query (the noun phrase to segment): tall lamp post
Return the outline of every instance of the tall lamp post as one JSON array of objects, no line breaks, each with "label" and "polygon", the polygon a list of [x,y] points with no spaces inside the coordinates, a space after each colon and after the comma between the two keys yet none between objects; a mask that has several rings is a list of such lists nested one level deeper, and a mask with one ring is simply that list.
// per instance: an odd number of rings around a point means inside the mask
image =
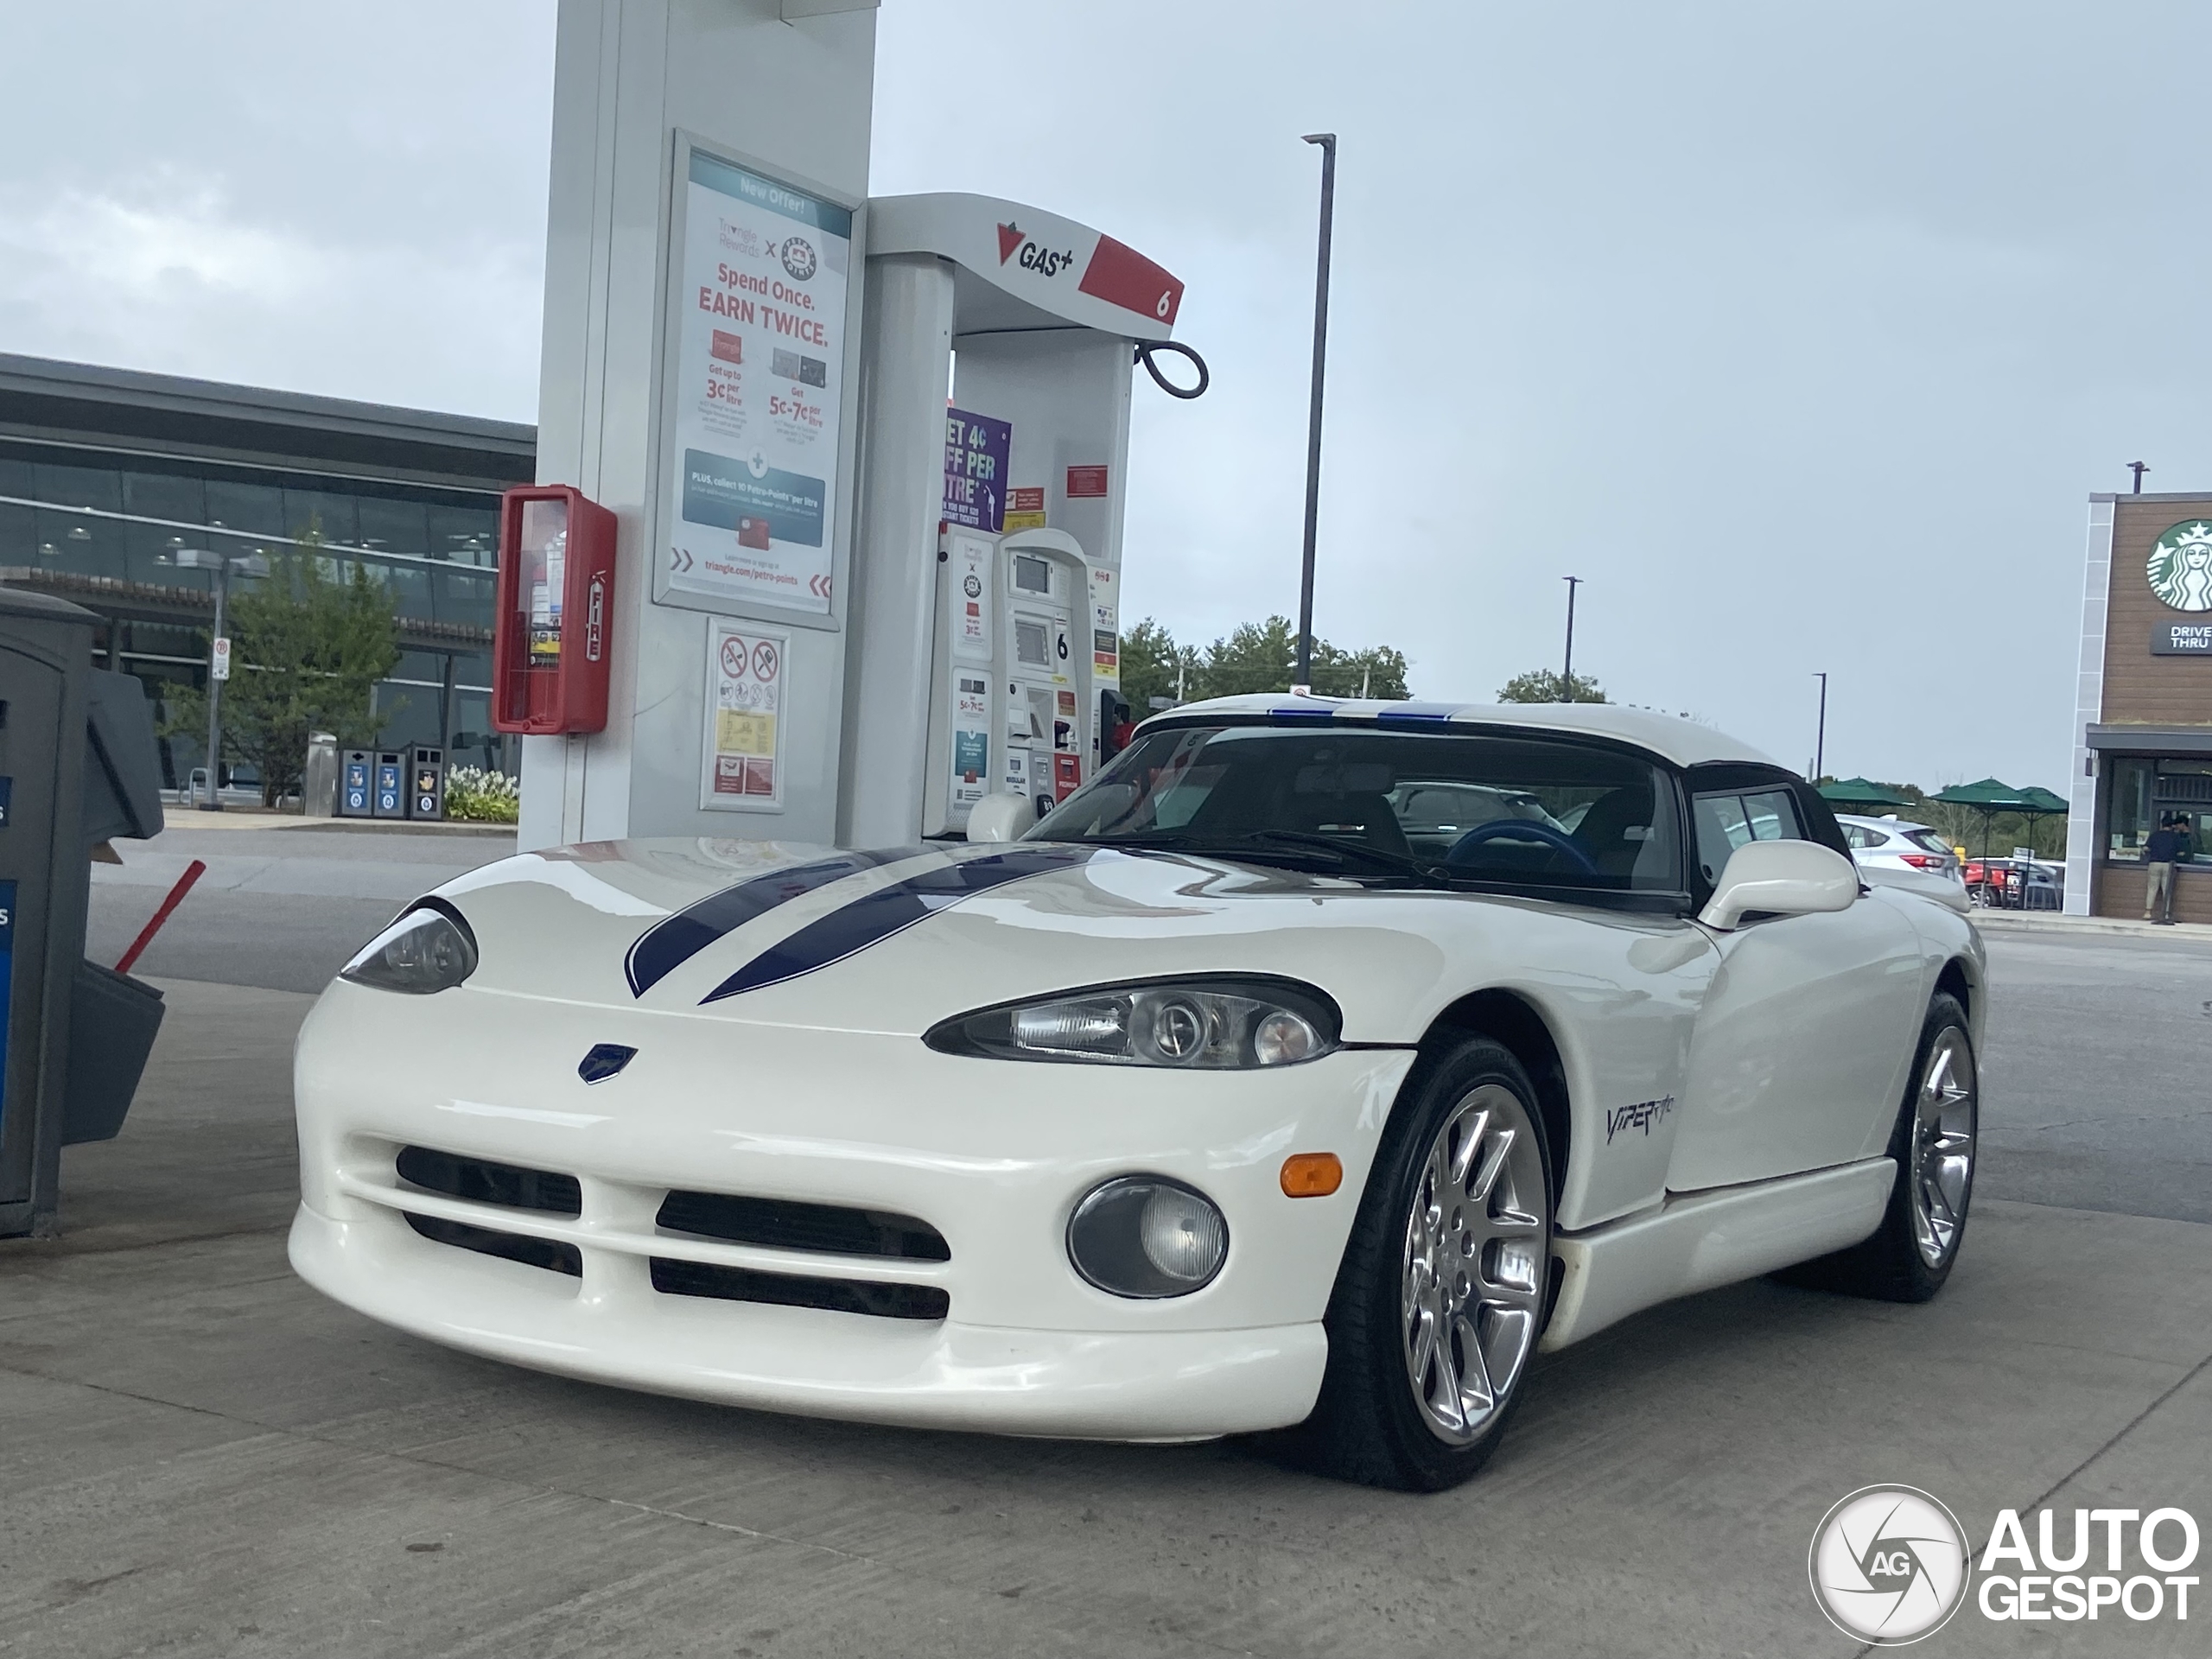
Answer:
[{"label": "tall lamp post", "polygon": [[1820,682],[1819,715],[1816,728],[1816,749],[1811,781],[1816,784],[1824,773],[1825,710],[1827,697],[1828,675],[1827,671],[1815,671],[1815,676]]},{"label": "tall lamp post", "polygon": [[1562,578],[1569,587],[1567,611],[1565,650],[1561,681],[1561,701],[1575,702],[1572,667],[1575,601],[1577,589],[1583,580],[1578,576],[1569,575]]},{"label": "tall lamp post", "polygon": [[1322,165],[1309,417],[1308,450],[1298,644],[1294,683],[1300,688],[1310,688],[1313,637],[1313,601],[1315,569],[1327,318],[1332,243],[1336,134],[1305,134],[1303,141],[1322,149]]},{"label": "tall lamp post", "polygon": [[174,551],[173,563],[181,568],[212,569],[214,573],[214,615],[211,640],[210,677],[208,689],[207,798],[197,804],[201,810],[220,810],[219,786],[220,695],[229,671],[229,642],[225,632],[229,576],[233,570],[256,577],[266,577],[270,568],[266,557],[257,554],[227,556],[209,550],[185,548]]}]

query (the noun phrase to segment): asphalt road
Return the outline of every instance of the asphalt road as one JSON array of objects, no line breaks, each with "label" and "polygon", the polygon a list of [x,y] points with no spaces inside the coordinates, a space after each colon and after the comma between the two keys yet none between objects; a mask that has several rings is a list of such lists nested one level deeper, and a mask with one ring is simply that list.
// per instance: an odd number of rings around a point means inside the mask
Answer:
[{"label": "asphalt road", "polygon": [[475,831],[353,831],[304,828],[222,830],[172,829],[149,842],[114,843],[123,865],[94,865],[86,954],[105,964],[118,961],[194,857],[208,867],[135,968],[143,977],[193,979],[277,990],[319,991],[359,946],[388,923],[400,906],[448,879],[513,852],[512,836]]},{"label": "asphalt road", "polygon": [[2154,938],[1999,934],[1987,936],[1992,981],[1984,1062],[1982,1147],[1976,1195],[2208,1224],[2212,1214],[2212,944]]}]

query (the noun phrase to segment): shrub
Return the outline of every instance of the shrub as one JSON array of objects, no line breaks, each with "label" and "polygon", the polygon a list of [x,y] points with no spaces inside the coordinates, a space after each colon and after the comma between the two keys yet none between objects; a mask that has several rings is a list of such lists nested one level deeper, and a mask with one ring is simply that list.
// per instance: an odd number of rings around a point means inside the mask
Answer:
[{"label": "shrub", "polygon": [[447,817],[454,820],[515,824],[518,819],[519,794],[518,780],[499,772],[468,766],[454,768],[448,775],[445,800]]}]

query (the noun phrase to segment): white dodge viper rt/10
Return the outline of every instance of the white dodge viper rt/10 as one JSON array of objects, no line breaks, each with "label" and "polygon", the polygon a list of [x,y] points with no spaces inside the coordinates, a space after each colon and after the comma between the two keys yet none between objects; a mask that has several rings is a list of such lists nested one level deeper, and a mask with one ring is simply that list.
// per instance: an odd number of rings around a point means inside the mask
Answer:
[{"label": "white dodge viper rt/10", "polygon": [[1465,1479],[1489,1457],[1523,1391],[1529,1360],[1665,1300],[1782,1268],[1805,1283],[1910,1302],[1934,1295],[1960,1249],[1974,1170],[1985,957],[1949,884],[1857,868],[1828,810],[1803,780],[1695,723],[1603,705],[1491,707],[1269,696],[1198,703],[1150,720],[1094,781],[1017,839],[983,840],[1024,809],[988,800],[967,842],[866,851],[702,840],[583,845],[503,860],[428,894],[360,952],[312,1011],[296,1053],[302,1192],[289,1257],[310,1283],[371,1317],[454,1347],[577,1377],[782,1412],[1029,1434],[1156,1440],[1279,1429],[1312,1465],[1361,1481],[1429,1491]]}]

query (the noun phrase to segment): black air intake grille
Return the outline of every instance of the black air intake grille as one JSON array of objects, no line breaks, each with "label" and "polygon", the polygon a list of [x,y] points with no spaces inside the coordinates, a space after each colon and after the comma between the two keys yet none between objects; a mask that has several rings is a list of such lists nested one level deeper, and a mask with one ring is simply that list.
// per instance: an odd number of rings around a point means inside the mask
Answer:
[{"label": "black air intake grille", "polygon": [[654,1289],[670,1294],[805,1307],[883,1318],[932,1321],[944,1319],[949,1311],[949,1294],[934,1287],[887,1284],[839,1279],[821,1279],[655,1257],[649,1263]]},{"label": "black air intake grille", "polygon": [[417,1187],[467,1201],[570,1217],[581,1214],[581,1191],[575,1176],[529,1169],[410,1145],[398,1153],[395,1166],[399,1178]]},{"label": "black air intake grille", "polygon": [[442,1218],[403,1212],[409,1225],[419,1235],[432,1241],[580,1278],[582,1264],[578,1249],[565,1243],[488,1230]]},{"label": "black air intake grille", "polygon": [[830,1254],[934,1261],[950,1261],[949,1245],[937,1230],[918,1218],[898,1213],[786,1200],[677,1191],[669,1193],[656,1218],[663,1230],[760,1247]]}]

